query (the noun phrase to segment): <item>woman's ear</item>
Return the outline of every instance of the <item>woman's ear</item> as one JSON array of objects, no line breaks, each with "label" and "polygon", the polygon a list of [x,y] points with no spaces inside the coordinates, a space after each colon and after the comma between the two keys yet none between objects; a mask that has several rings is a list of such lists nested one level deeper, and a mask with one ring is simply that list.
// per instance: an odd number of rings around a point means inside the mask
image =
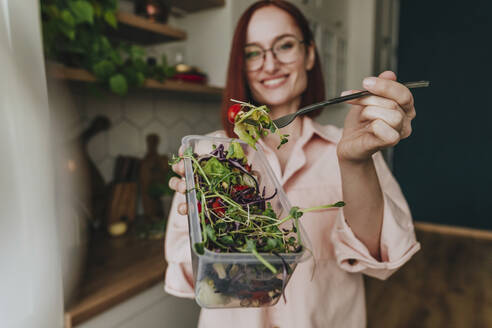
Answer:
[{"label": "woman's ear", "polygon": [[309,71],[313,68],[315,61],[315,47],[314,42],[311,42],[309,46],[307,48],[307,55],[305,63],[305,67],[307,71]]}]

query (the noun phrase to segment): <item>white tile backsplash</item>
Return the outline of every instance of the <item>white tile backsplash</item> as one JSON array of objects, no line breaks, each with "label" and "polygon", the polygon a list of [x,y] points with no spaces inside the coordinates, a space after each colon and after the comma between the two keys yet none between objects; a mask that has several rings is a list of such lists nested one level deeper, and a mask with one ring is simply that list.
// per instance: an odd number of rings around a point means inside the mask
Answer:
[{"label": "white tile backsplash", "polygon": [[140,137],[140,132],[137,127],[126,121],[120,121],[111,128],[109,132],[109,154],[114,157],[119,155],[136,156],[140,156],[143,154],[143,150],[140,146],[141,144],[139,139]]},{"label": "white tile backsplash", "polygon": [[154,116],[153,113],[154,109],[153,102],[153,98],[151,93],[142,93],[138,92],[136,93],[132,93],[124,98],[122,105],[124,117],[133,123],[138,127],[143,127],[147,125],[151,122]]},{"label": "white tile backsplash", "polygon": [[154,120],[147,125],[147,126],[143,128],[142,133],[141,143],[142,143],[141,147],[147,152],[146,137],[150,134],[156,134],[159,136],[158,153],[163,154],[168,153],[169,145],[170,140],[167,134],[167,129],[159,120]]},{"label": "white tile backsplash", "polygon": [[[220,100],[183,93],[174,93],[142,89],[134,89],[129,91],[128,95],[122,97],[107,93],[100,95],[94,95],[83,85],[72,85],[59,94],[66,98],[63,106],[57,106],[52,114],[64,116],[62,121],[66,130],[73,129],[73,125],[77,124],[76,136],[85,128],[89,126],[90,121],[98,115],[105,115],[112,121],[109,131],[100,133],[91,139],[88,145],[89,154],[107,182],[111,182],[115,160],[118,155],[128,155],[142,158],[146,152],[146,136],[151,133],[159,134],[160,140],[158,151],[162,154],[177,154],[182,137],[189,134],[205,134],[222,128],[219,117],[220,105]],[[53,94],[55,100],[58,94]]]}]

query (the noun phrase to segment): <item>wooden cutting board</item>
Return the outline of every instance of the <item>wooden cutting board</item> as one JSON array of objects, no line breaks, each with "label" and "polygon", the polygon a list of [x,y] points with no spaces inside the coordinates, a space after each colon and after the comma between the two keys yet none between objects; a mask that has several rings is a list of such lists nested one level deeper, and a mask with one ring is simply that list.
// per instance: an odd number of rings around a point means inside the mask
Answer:
[{"label": "wooden cutting board", "polygon": [[116,160],[110,198],[108,206],[107,224],[108,228],[112,223],[123,221],[130,222],[134,220],[136,216],[137,192],[137,184],[140,160],[136,157],[124,156],[119,156]]},{"label": "wooden cutting board", "polygon": [[145,217],[152,220],[161,220],[164,216],[164,211],[161,197],[155,195],[155,190],[158,189],[167,184],[166,178],[169,169],[167,156],[158,154],[159,136],[156,134],[149,134],[146,139],[147,147],[147,153],[141,161],[139,179],[142,203]]}]

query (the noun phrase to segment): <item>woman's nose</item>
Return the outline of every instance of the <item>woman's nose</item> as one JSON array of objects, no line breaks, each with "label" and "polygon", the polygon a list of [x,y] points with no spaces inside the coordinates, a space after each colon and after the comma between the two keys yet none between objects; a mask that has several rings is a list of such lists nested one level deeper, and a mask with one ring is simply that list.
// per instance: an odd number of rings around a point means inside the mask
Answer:
[{"label": "woman's nose", "polygon": [[267,51],[265,54],[265,56],[263,66],[264,71],[270,73],[275,72],[277,69],[279,64],[272,51]]}]

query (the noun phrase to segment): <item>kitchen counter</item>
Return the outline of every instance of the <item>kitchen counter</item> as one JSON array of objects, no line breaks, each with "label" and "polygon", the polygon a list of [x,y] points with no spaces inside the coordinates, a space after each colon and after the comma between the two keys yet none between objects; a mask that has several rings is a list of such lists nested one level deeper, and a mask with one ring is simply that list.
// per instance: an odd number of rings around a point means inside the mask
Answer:
[{"label": "kitchen counter", "polygon": [[78,298],[65,310],[65,328],[70,328],[88,320],[139,293],[163,281],[166,265],[164,258],[164,239],[148,240],[138,239],[133,232],[129,231],[125,236],[111,238],[100,233],[92,235],[87,260],[86,271],[81,283]]}]

